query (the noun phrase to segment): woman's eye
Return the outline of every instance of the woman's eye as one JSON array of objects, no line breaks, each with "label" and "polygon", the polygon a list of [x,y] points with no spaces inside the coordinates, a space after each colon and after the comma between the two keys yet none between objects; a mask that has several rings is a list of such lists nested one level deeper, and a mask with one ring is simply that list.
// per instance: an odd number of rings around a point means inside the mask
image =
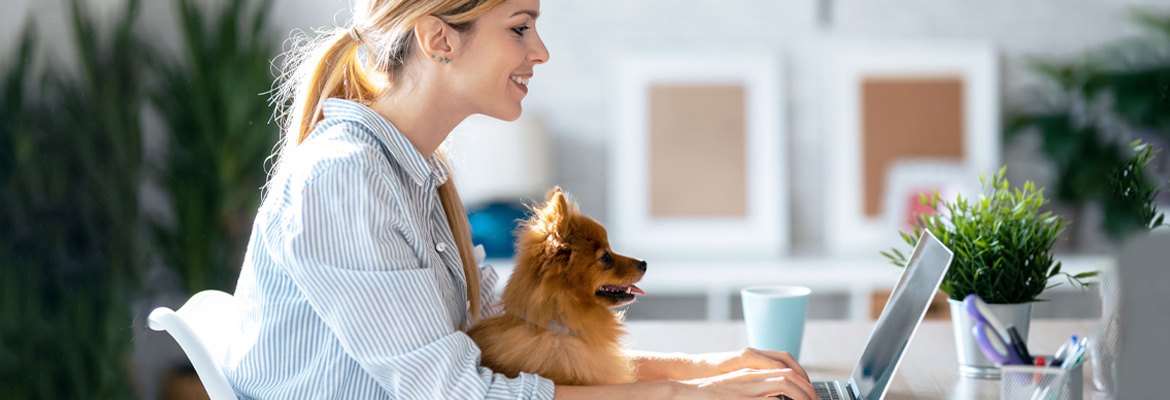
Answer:
[{"label": "woman's eye", "polygon": [[610,254],[611,253],[606,252],[601,258],[601,262],[608,265],[612,263],[612,258]]},{"label": "woman's eye", "polygon": [[522,36],[524,31],[530,29],[530,27],[526,26],[522,26],[520,27],[512,28],[513,31],[517,34]]}]

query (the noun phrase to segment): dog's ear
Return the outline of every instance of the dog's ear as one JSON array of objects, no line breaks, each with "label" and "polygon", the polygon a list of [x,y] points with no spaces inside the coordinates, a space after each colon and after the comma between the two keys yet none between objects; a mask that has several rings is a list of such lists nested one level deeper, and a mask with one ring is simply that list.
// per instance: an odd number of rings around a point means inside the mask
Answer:
[{"label": "dog's ear", "polygon": [[560,188],[556,187],[548,192],[544,206],[535,213],[534,218],[540,221],[535,225],[540,227],[542,232],[554,246],[559,249],[566,246],[565,241],[572,231],[571,220],[571,215],[576,212],[575,206],[569,202],[566,196]]}]

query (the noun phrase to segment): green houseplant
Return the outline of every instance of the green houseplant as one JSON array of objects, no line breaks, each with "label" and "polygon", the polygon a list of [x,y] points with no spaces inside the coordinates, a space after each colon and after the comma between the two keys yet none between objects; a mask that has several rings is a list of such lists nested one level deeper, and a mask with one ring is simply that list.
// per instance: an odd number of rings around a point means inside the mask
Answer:
[{"label": "green houseplant", "polygon": [[[152,172],[169,198],[171,219],[151,220],[154,249],[177,277],[182,291],[188,296],[203,290],[212,289],[233,292],[266,175],[265,163],[278,139],[278,127],[270,123],[274,110],[266,95],[272,90],[275,79],[270,64],[280,50],[266,23],[273,4],[272,0],[233,0],[217,3],[217,7],[205,7],[192,0],[176,0],[176,26],[180,39],[178,57],[165,57],[156,62],[150,99],[165,125],[167,137],[167,154]],[[163,392],[175,397],[185,393],[203,393],[194,369],[185,361],[164,372],[162,383]]]},{"label": "green houseplant", "polygon": [[65,70],[50,62],[45,70],[36,70],[37,46],[30,29],[24,32],[17,56],[3,58],[3,90],[0,103],[0,210],[0,327],[0,397],[20,399],[49,399],[132,398],[134,393],[129,379],[133,316],[130,303],[138,287],[146,257],[137,195],[141,180],[142,140],[139,112],[145,98],[139,80],[147,53],[133,30],[138,1],[127,1],[125,14],[106,29],[99,29],[80,0],[70,2],[73,41],[78,59],[77,70]]},{"label": "green houseplant", "polygon": [[208,289],[233,291],[266,174],[264,163],[278,139],[277,126],[269,123],[275,111],[265,95],[272,89],[275,79],[269,65],[280,49],[267,29],[266,20],[273,1],[230,0],[218,10],[203,9],[189,0],[178,0],[177,5],[182,54],[179,59],[161,61],[157,70],[158,80],[150,97],[165,122],[169,136],[168,157],[157,173],[170,199],[175,220],[154,223],[156,247],[168,266],[176,272],[184,290],[189,294]]},{"label": "green houseplant", "polygon": [[[1049,280],[1063,274],[1073,283],[1084,285],[1082,279],[1094,276],[1093,272],[1071,275],[1061,271],[1061,263],[1054,260],[1052,246],[1067,226],[1062,218],[1042,209],[1048,201],[1032,182],[1027,182],[1020,188],[1013,189],[1005,178],[1006,167],[988,179],[985,175],[979,178],[985,192],[977,199],[958,198],[944,201],[938,194],[922,197],[922,202],[934,210],[933,214],[915,215],[916,225],[912,233],[900,232],[902,238],[913,247],[925,229],[933,234],[955,254],[951,265],[940,287],[948,296],[959,350],[960,372],[967,376],[985,378],[998,377],[998,370],[975,346],[970,334],[970,321],[961,305],[967,295],[976,294],[992,305],[993,311],[1007,324],[1014,324],[1026,339],[1032,304],[1043,291],[1051,287]],[[900,250],[892,249],[883,253],[894,265],[905,266],[907,259]]]},{"label": "green houseplant", "polygon": [[[1098,208],[1104,217],[1101,228],[1113,241],[1119,241],[1144,222],[1140,207],[1118,195],[1114,182],[1106,177],[1134,169],[1133,161],[1142,151],[1135,142],[1126,147],[1127,137],[1137,136],[1164,142],[1170,139],[1170,60],[1170,15],[1136,10],[1132,19],[1147,30],[1149,35],[1119,40],[1088,52],[1071,61],[1036,60],[1032,68],[1044,79],[1045,85],[1033,91],[1034,96],[1009,110],[1005,132],[1009,141],[1021,136],[1035,135],[1040,138],[1042,152],[1055,167],[1054,200],[1073,208],[1072,220],[1077,223],[1089,208]],[[1144,193],[1158,193],[1165,181],[1150,174],[1144,179],[1130,179],[1126,184],[1128,188]],[[1075,248],[1083,246],[1080,229],[1071,229],[1070,241]],[[1138,167],[1142,170],[1156,169],[1151,154]]]}]

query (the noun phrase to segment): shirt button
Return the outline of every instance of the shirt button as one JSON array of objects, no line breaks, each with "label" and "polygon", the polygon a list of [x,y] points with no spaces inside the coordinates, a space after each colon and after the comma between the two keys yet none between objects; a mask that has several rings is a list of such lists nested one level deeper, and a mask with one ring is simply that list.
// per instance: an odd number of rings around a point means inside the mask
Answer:
[{"label": "shirt button", "polygon": [[436,250],[439,252],[445,252],[447,248],[447,244],[443,242],[441,242],[436,245]]}]

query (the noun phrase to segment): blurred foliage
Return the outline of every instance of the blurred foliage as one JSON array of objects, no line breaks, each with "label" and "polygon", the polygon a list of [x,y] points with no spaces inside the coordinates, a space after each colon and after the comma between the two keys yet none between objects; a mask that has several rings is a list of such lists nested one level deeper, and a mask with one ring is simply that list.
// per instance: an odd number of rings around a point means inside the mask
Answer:
[{"label": "blurred foliage", "polygon": [[[1148,146],[1135,143],[1128,145],[1131,136],[1142,135],[1162,141],[1170,140],[1170,16],[1139,11],[1134,13],[1134,20],[1152,33],[1148,36],[1122,40],[1087,53],[1072,62],[1035,61],[1033,67],[1050,85],[1041,92],[1051,96],[1049,103],[1033,109],[1019,109],[1009,113],[1006,130],[1010,139],[1021,134],[1038,134],[1042,142],[1042,152],[1056,165],[1055,200],[1078,207],[1078,217],[1089,204],[1099,205],[1105,217],[1103,229],[1113,240],[1119,240],[1134,230],[1152,223],[1150,212],[1165,181],[1150,164],[1156,151],[1150,151]],[[1128,198],[1127,193],[1146,195]],[[1127,190],[1115,190],[1124,185]]]},{"label": "blurred foliage", "polygon": [[181,35],[182,59],[161,63],[151,97],[169,129],[169,154],[158,175],[171,199],[175,220],[154,224],[157,247],[168,266],[175,270],[188,293],[209,289],[233,291],[266,174],[263,161],[271,154],[278,137],[277,125],[268,123],[274,112],[266,97],[275,80],[269,64],[281,50],[267,30],[266,19],[272,5],[272,0],[231,0],[218,11],[203,11],[190,0],[178,0],[178,25]]},{"label": "blurred foliage", "polygon": [[[140,1],[128,0],[110,24],[97,24],[82,0],[69,0],[76,69],[63,69],[57,59],[42,63],[32,23],[24,30],[15,54],[0,61],[0,188],[0,218],[0,399],[89,399],[132,398],[130,355],[135,322],[130,301],[146,292],[141,281],[150,254],[161,254],[191,292],[207,288],[230,290],[236,276],[266,174],[263,164],[277,139],[266,95],[274,79],[268,64],[280,48],[263,31],[271,0],[234,0],[214,13],[194,5],[192,0],[176,0],[183,53],[179,60],[156,48],[135,29]],[[149,100],[167,127],[169,155],[157,171],[144,164],[142,117]],[[139,191],[147,172],[154,172],[171,197],[175,219],[169,223],[148,222],[140,210]]]},{"label": "blurred foliage", "polygon": [[1121,167],[1115,169],[1109,177],[1110,195],[1106,197],[1105,218],[1104,224],[1107,232],[1111,234],[1115,240],[1122,240],[1126,234],[1155,228],[1164,224],[1164,214],[1159,214],[1156,208],[1156,199],[1162,186],[1148,176],[1148,166],[1160,151],[1138,140],[1130,143],[1134,155],[1126,160]]},{"label": "blurred foliage", "polygon": [[[913,233],[899,232],[904,241],[912,247],[916,245],[924,230],[928,230],[954,253],[954,259],[940,287],[951,299],[960,301],[973,292],[989,303],[1010,304],[1033,302],[1047,288],[1049,279],[1061,274],[1061,263],[1054,261],[1051,249],[1057,238],[1064,230],[1066,225],[1062,217],[1040,210],[1048,201],[1032,182],[1026,182],[1022,188],[1011,189],[1003,168],[988,181],[983,175],[979,178],[985,192],[977,199],[965,199],[961,195],[952,201],[943,201],[936,191],[932,197],[922,196],[921,202],[935,210],[935,214],[918,214]],[[881,253],[894,264],[903,268],[908,260],[898,249]],[[1071,282],[1084,283],[1079,280],[1096,274],[1086,273],[1071,276],[1066,273]]]},{"label": "blurred foliage", "polygon": [[0,390],[5,398],[28,399],[132,398],[128,357],[132,341],[130,300],[140,284],[139,279],[146,260],[144,228],[139,215],[138,189],[141,181],[142,143],[140,112],[146,98],[140,78],[149,53],[132,30],[139,1],[128,1],[121,16],[108,31],[99,29],[79,0],[69,1],[77,63],[77,71],[60,69],[60,62],[50,62],[42,74],[35,74],[30,66],[37,57],[32,29],[25,30],[17,56],[9,59],[13,64],[3,66],[4,92],[0,102],[4,123],[0,125],[0,210],[0,319]]}]

